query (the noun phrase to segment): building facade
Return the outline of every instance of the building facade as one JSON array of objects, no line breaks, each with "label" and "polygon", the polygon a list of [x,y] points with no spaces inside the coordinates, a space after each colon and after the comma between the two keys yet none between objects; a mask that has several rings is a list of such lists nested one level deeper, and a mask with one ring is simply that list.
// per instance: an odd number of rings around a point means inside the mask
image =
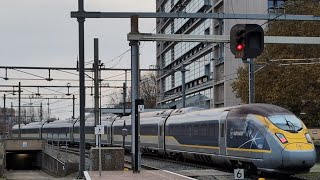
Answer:
[{"label": "building facade", "polygon": [[[185,76],[186,102],[186,106],[196,106],[206,108],[210,108],[230,106],[241,104],[240,99],[236,97],[232,89],[231,84],[237,77],[237,69],[244,65],[241,59],[235,59],[229,48],[229,44],[219,43],[187,42],[157,42],[157,68],[169,70],[163,71],[157,73],[157,106],[162,107],[177,108],[182,107],[182,74],[181,69],[186,69]],[[255,14],[270,13],[270,8],[279,6],[284,1],[270,0],[157,0],[156,11],[159,12],[202,13]],[[204,35],[229,35],[231,27],[236,24],[246,23],[261,24],[266,21],[240,20],[195,19],[185,18],[174,19],[164,18],[158,18],[156,23],[157,27],[156,29],[158,34],[181,34]]]}]

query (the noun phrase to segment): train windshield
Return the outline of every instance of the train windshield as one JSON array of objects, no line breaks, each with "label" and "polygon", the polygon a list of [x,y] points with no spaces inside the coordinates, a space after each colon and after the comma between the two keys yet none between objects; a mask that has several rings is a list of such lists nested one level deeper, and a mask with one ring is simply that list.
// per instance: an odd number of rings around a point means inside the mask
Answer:
[{"label": "train windshield", "polygon": [[272,115],[274,116],[269,116],[268,119],[275,125],[279,128],[286,131],[293,132],[297,132],[301,130],[302,128],[302,124],[301,120],[294,115]]}]

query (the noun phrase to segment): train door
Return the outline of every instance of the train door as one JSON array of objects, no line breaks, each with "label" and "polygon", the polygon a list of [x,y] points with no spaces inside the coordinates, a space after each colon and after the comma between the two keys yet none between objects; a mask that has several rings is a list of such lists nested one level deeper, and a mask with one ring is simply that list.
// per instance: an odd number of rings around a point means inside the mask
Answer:
[{"label": "train door", "polygon": [[158,126],[158,147],[159,149],[163,149],[163,145],[164,141],[163,134],[164,121],[159,121]]},{"label": "train door", "polygon": [[228,113],[227,111],[225,112],[223,112],[223,113],[220,120],[219,127],[219,138],[220,154],[225,155],[226,155],[226,117]]},{"label": "train door", "polygon": [[107,124],[106,127],[106,133],[107,131],[106,136],[106,141],[107,145],[112,144],[110,142],[112,141],[110,140],[111,134],[110,136],[111,132],[109,124]]}]

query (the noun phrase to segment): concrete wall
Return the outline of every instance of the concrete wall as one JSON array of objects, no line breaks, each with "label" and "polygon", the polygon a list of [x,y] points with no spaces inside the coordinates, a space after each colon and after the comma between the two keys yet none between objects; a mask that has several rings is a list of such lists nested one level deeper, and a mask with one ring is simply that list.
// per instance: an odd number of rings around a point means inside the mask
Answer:
[{"label": "concrete wall", "polygon": [[47,173],[56,177],[63,177],[73,173],[78,172],[79,167],[79,163],[71,163],[59,161],[59,160],[45,153],[43,153],[42,162],[42,170]]},{"label": "concrete wall", "polygon": [[36,139],[6,139],[5,142],[5,150],[8,151],[22,151],[37,150],[42,151],[44,146],[44,140]]},{"label": "concrete wall", "polygon": [[[102,171],[118,171],[116,170],[122,171],[124,168],[124,152],[123,148],[113,147],[107,147],[105,148],[101,148],[101,157]],[[99,169],[99,148],[91,148],[90,153],[90,157],[91,165],[90,170],[93,171],[98,171]]]}]

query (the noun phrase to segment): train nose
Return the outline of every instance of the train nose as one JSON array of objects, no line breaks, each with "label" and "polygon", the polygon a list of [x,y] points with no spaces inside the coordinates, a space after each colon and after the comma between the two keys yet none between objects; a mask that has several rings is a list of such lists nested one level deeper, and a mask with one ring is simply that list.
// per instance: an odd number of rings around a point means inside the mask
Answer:
[{"label": "train nose", "polygon": [[297,173],[300,172],[310,171],[308,170],[312,167],[313,167],[316,161],[316,152],[313,150],[285,150],[285,148],[282,152],[282,158],[283,156],[282,163],[282,167],[285,169],[296,170]]}]

